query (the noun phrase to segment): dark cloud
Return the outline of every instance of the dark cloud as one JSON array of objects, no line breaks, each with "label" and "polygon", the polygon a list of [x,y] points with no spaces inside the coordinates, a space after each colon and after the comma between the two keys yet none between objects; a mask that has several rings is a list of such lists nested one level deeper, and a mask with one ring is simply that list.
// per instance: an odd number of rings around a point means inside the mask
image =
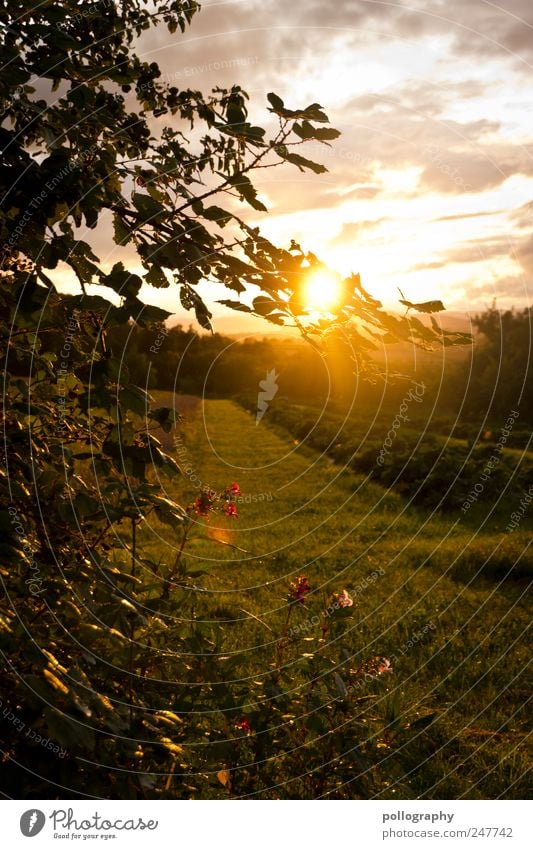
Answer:
[{"label": "dark cloud", "polygon": [[460,55],[466,55],[509,59],[518,68],[530,70],[529,63],[533,57],[533,7],[530,0],[503,0],[498,5],[482,0],[472,0],[467,4],[456,0],[451,4],[454,21],[458,27],[454,36],[456,52]]},{"label": "dark cloud", "polygon": [[377,0],[338,0],[334,3],[326,3],[321,0],[308,0],[303,4],[274,0],[270,2],[257,2],[204,3],[202,10],[193,22],[193,32],[198,35],[223,35],[225,40],[235,39],[235,33],[247,33],[250,40],[254,40],[253,32],[262,33],[261,40],[297,54],[308,43],[318,44],[338,32],[353,38],[354,43],[382,40],[383,35],[406,39],[445,36],[451,41],[454,50],[461,58],[468,55],[511,59],[513,63],[523,62],[533,57],[533,6],[529,0],[502,0],[498,4],[482,0],[418,0],[415,9],[409,0],[400,0],[394,4]]},{"label": "dark cloud", "polygon": [[[226,2],[206,2],[184,35],[170,36],[162,25],[140,39],[147,58],[158,60],[164,77],[179,86],[203,89],[239,82],[250,91],[253,112],[263,124],[269,121],[265,100],[267,91],[274,89],[282,95],[289,79],[306,81],[306,75],[328,65],[338,49],[383,49],[383,42],[405,46],[405,40],[445,36],[440,65],[455,71],[448,44],[464,59],[481,54],[500,62],[507,48],[533,53],[533,3],[529,0],[504,0],[497,6],[484,0],[420,0],[414,10],[406,0],[395,4],[373,0],[338,0],[333,4],[309,0],[304,4],[253,0]],[[421,167],[420,189],[450,194],[481,191],[494,188],[514,174],[533,175],[533,146],[524,148],[496,136],[502,128],[494,110],[490,119],[466,121],[441,120],[448,107],[488,95],[498,76],[486,84],[474,78],[439,83],[432,79],[414,78],[389,87],[380,93],[360,95],[345,103],[351,85],[357,90],[357,80],[341,80],[325,105],[333,124],[344,132],[335,145],[327,167],[340,184],[373,183],[375,166],[390,168]],[[344,162],[332,162],[339,151],[343,151]]]},{"label": "dark cloud", "polygon": [[[442,68],[448,60],[453,75],[455,60],[482,59],[484,63],[508,61],[509,68],[526,67],[525,62],[533,59],[533,3],[529,0],[502,0],[499,4],[478,0],[419,0],[414,9],[409,0],[400,0],[393,4],[376,0],[338,0],[334,3],[312,0],[293,4],[280,0],[237,0],[226,2],[205,2],[186,33],[172,35],[161,25],[141,36],[141,47],[146,57],[159,63],[164,76],[171,77],[177,85],[208,90],[213,86],[240,82],[252,93],[254,103],[263,103],[266,92],[274,88],[282,95],[288,79],[305,79],[306,69],[327,68],[339,41],[353,51],[382,50],[384,44],[404,46],[410,42],[429,37],[438,39]],[[386,99],[427,117],[437,117],[446,104],[482,96],[484,84],[476,80],[450,81],[449,85],[437,85],[426,78],[388,87],[383,97],[366,95],[350,106],[367,116],[388,111]],[[343,104],[338,113],[333,109],[336,99],[348,88],[341,78],[339,90],[332,89],[329,107],[334,121],[347,115]],[[492,86],[499,81],[499,70],[488,74]]]},{"label": "dark cloud", "polygon": [[[174,75],[177,82],[206,90],[215,84],[241,81],[256,93],[263,92],[269,85],[283,87],[289,73],[293,77],[302,74],[305,65],[327,66],[335,40],[342,39],[348,49],[382,47],[385,39],[391,44],[429,37],[445,39],[459,59],[481,56],[498,60],[508,58],[513,65],[533,56],[533,5],[530,0],[502,1],[499,7],[483,0],[420,0],[414,10],[406,0],[393,4],[376,0],[338,0],[334,3],[317,2],[291,3],[280,0],[233,2],[204,3],[185,34],[170,36],[162,25],[141,37],[142,49],[159,63],[164,74]],[[429,82],[419,81],[398,95],[405,105],[429,115],[438,113],[439,103],[448,96]],[[452,95],[463,99],[479,95],[481,83],[473,81],[454,84]],[[217,62],[225,65],[217,69],[212,67]],[[445,46],[443,58],[450,50]]]}]

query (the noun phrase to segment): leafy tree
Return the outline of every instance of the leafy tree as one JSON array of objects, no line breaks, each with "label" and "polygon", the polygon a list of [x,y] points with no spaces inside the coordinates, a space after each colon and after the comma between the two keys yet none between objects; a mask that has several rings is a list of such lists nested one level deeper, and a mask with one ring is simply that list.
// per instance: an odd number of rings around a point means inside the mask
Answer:
[{"label": "leafy tree", "polygon": [[[425,327],[416,319],[388,317],[355,276],[345,282],[345,295],[335,314],[316,321],[302,305],[301,288],[310,268],[321,262],[294,244],[287,250],[274,246],[246,221],[245,208],[266,211],[250,178],[257,169],[289,165],[319,174],[326,169],[300,153],[308,139],[326,143],[338,137],[318,103],[291,111],[276,94],[267,96],[275,125],[270,133],[248,121],[246,93],[237,85],[205,95],[193,89],[180,90],[161,81],[159,67],[136,56],[135,40],[153,24],[182,32],[198,9],[196,2],[93,2],[31,3],[25,0],[0,7],[1,211],[1,337],[4,370],[4,463],[0,479],[2,511],[0,644],[3,660],[3,792],[40,797],[75,795],[137,797],[156,794],[187,797],[198,792],[188,775],[215,774],[217,762],[236,760],[227,738],[227,715],[244,697],[224,686],[232,665],[219,663],[220,629],[173,619],[181,604],[189,603],[190,576],[181,555],[190,529],[190,512],[162,494],[149,469],[173,477],[180,469],[151,432],[156,425],[169,432],[174,424],[171,409],[152,409],[148,395],[132,383],[119,354],[109,343],[109,330],[164,321],[169,312],[146,304],[138,297],[144,281],[154,287],[175,286],[182,304],[209,330],[212,315],[194,288],[203,279],[213,279],[234,293],[229,305],[263,316],[274,324],[295,323],[307,337],[338,331],[349,339],[358,359],[373,344],[372,333],[386,342],[407,338],[421,344],[448,343],[456,338]],[[174,564],[151,563],[137,544],[139,527],[150,513],[182,532],[182,546]],[[116,246],[134,248],[144,272],[131,274],[121,261],[106,269],[85,234],[112,221]],[[79,285],[78,294],[60,292],[53,277],[58,270],[69,271]],[[250,307],[236,298],[252,284],[262,290]],[[268,731],[268,703],[256,721]],[[271,752],[291,743],[270,736]],[[225,793],[224,782],[214,780],[210,793]],[[271,698],[283,698],[275,680]],[[254,753],[259,762],[268,735]],[[107,299],[109,289],[118,296],[118,304]]]},{"label": "leafy tree", "polygon": [[474,318],[474,325],[481,337],[474,349],[471,367],[466,375],[466,409],[471,416],[488,415],[489,421],[506,419],[512,409],[520,409],[522,418],[528,422],[533,422],[533,370],[531,362],[532,325],[530,309],[500,311],[494,306]]}]

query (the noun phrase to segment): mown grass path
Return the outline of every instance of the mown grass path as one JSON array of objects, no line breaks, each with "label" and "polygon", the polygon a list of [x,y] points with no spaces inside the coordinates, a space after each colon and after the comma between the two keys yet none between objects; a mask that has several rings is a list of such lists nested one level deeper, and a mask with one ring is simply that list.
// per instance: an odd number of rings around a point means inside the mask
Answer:
[{"label": "mown grass path", "polygon": [[[430,522],[395,496],[268,427],[268,412],[258,426],[252,416],[230,401],[204,401],[191,411],[180,429],[181,465],[189,470],[171,492],[185,505],[194,499],[199,483],[221,490],[227,483],[238,481],[242,492],[238,521],[214,516],[199,530],[206,539],[192,543],[188,550],[193,565],[208,572],[201,580],[201,609],[206,619],[221,618],[228,624],[225,650],[249,654],[250,675],[259,674],[271,660],[271,648],[286,616],[285,599],[289,582],[304,573],[312,586],[305,609],[295,613],[303,621],[322,606],[331,592],[346,589],[355,601],[350,640],[354,659],[378,655],[395,658],[384,710],[397,717],[438,712],[439,718],[428,732],[420,731],[418,748],[412,747],[414,792],[434,798],[495,797],[506,787],[508,797],[523,795],[526,768],[527,636],[526,581],[488,579],[486,569],[496,556],[502,576],[527,543],[519,534],[509,538],[475,534],[453,521],[434,518]],[[154,524],[147,535],[151,555],[169,563],[176,543],[168,527]],[[309,651],[319,636],[308,632]]]}]

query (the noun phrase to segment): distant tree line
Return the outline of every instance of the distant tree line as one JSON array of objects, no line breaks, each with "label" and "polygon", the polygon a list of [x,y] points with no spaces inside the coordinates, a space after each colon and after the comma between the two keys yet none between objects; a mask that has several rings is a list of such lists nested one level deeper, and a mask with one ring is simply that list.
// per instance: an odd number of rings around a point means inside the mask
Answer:
[{"label": "distant tree line", "polygon": [[[199,335],[192,327],[185,329],[180,325],[169,328],[162,323],[155,323],[147,327],[121,325],[111,329],[109,343],[115,356],[121,359],[133,383],[149,389],[162,389],[211,397],[237,397],[252,400],[266,372],[274,369],[279,376],[279,397],[293,403],[320,404],[329,399],[346,406],[355,396],[358,410],[362,408],[375,409],[376,402],[383,398],[384,385],[357,381],[353,364],[340,347],[331,346],[322,354],[301,340],[284,337],[248,337],[240,340],[216,333]],[[473,349],[460,359],[455,359],[446,367],[443,380],[440,365],[424,360],[417,370],[415,380],[425,382],[430,393],[437,396],[437,413],[459,415],[459,421],[475,422],[482,418],[495,423],[505,417],[510,409],[520,409],[521,423],[533,423],[533,371],[531,363],[532,331],[530,308],[502,311],[492,307],[473,319],[477,332]],[[386,406],[396,404],[405,388],[404,382],[393,378],[386,388],[384,402]]]},{"label": "distant tree line", "polygon": [[212,397],[256,396],[259,383],[272,368],[281,378],[279,392],[291,401],[307,403],[327,397],[330,377],[328,365],[319,352],[301,339],[281,338],[245,338],[240,340],[216,333],[199,335],[191,327],[184,329],[180,324],[168,329],[162,322],[144,328],[137,325],[118,326],[110,330],[109,341],[113,355],[122,360],[132,382],[149,390],[160,389]]}]

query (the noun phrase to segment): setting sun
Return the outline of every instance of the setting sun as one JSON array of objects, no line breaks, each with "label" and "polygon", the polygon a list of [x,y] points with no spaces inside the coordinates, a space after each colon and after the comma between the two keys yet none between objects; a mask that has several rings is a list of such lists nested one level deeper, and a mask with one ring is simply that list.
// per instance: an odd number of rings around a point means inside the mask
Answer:
[{"label": "setting sun", "polygon": [[307,308],[316,311],[330,311],[337,305],[341,297],[342,291],[342,285],[341,280],[338,275],[323,269],[319,269],[311,273],[306,281],[304,291],[304,300]]}]

